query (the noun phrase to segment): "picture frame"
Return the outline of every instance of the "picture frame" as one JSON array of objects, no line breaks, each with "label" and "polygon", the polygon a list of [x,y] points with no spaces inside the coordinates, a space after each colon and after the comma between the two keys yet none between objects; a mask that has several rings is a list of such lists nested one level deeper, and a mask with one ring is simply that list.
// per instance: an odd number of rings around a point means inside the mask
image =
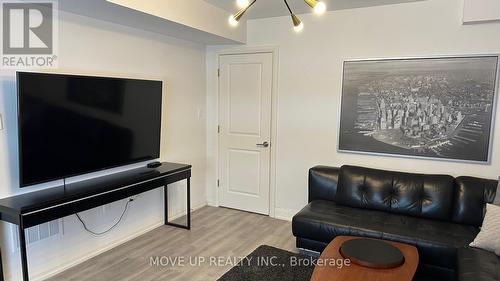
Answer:
[{"label": "picture frame", "polygon": [[470,56],[451,56],[344,60],[337,150],[341,152],[465,162],[488,164],[490,160],[498,87],[500,59],[498,55],[474,55]]}]

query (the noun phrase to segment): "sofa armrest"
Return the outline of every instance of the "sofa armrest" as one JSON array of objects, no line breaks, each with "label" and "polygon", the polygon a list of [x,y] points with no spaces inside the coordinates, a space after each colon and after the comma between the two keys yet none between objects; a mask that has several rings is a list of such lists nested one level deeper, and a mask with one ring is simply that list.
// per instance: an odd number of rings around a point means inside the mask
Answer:
[{"label": "sofa armrest", "polygon": [[457,281],[487,281],[500,280],[500,258],[493,253],[482,250],[480,249],[467,247],[458,249],[457,262],[458,267],[457,270]]},{"label": "sofa armrest", "polygon": [[309,170],[309,176],[308,181],[309,189],[308,197],[310,202],[314,200],[325,200],[334,201],[337,189],[338,178],[339,176],[340,168],[336,167],[322,166],[315,166]]}]

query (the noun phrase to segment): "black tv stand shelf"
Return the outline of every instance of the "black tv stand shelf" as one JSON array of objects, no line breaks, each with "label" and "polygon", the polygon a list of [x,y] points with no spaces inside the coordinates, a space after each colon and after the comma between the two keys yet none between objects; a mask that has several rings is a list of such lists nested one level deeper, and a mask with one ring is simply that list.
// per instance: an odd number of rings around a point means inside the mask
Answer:
[{"label": "black tv stand shelf", "polygon": [[[0,199],[0,220],[18,225],[23,277],[25,281],[29,280],[25,235],[24,229],[40,224],[110,203],[161,187],[164,189],[164,224],[189,230],[191,226],[190,205],[190,189],[191,165],[163,162],[160,167],[152,168],[145,167],[73,183],[38,191]],[[182,180],[187,180],[187,221],[186,225],[175,224],[168,221],[168,197],[167,186]]]}]

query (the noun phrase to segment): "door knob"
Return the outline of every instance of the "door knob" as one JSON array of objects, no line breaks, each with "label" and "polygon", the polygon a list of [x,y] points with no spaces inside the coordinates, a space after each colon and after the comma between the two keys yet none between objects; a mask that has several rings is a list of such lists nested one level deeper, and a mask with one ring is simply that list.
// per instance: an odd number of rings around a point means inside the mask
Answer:
[{"label": "door knob", "polygon": [[263,142],[262,144],[257,144],[257,146],[266,148],[269,147],[269,142],[265,141],[267,142]]}]

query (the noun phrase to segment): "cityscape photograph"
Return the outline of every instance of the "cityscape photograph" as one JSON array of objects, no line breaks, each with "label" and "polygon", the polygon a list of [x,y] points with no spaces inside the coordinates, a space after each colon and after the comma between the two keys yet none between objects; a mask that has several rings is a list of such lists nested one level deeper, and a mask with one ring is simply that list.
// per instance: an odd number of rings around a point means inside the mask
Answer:
[{"label": "cityscape photograph", "polygon": [[339,143],[339,150],[360,152],[379,153],[473,161],[488,162],[489,147],[494,108],[498,58],[494,57],[481,56],[477,57],[378,60],[374,61],[352,61],[344,63],[344,72]]}]

